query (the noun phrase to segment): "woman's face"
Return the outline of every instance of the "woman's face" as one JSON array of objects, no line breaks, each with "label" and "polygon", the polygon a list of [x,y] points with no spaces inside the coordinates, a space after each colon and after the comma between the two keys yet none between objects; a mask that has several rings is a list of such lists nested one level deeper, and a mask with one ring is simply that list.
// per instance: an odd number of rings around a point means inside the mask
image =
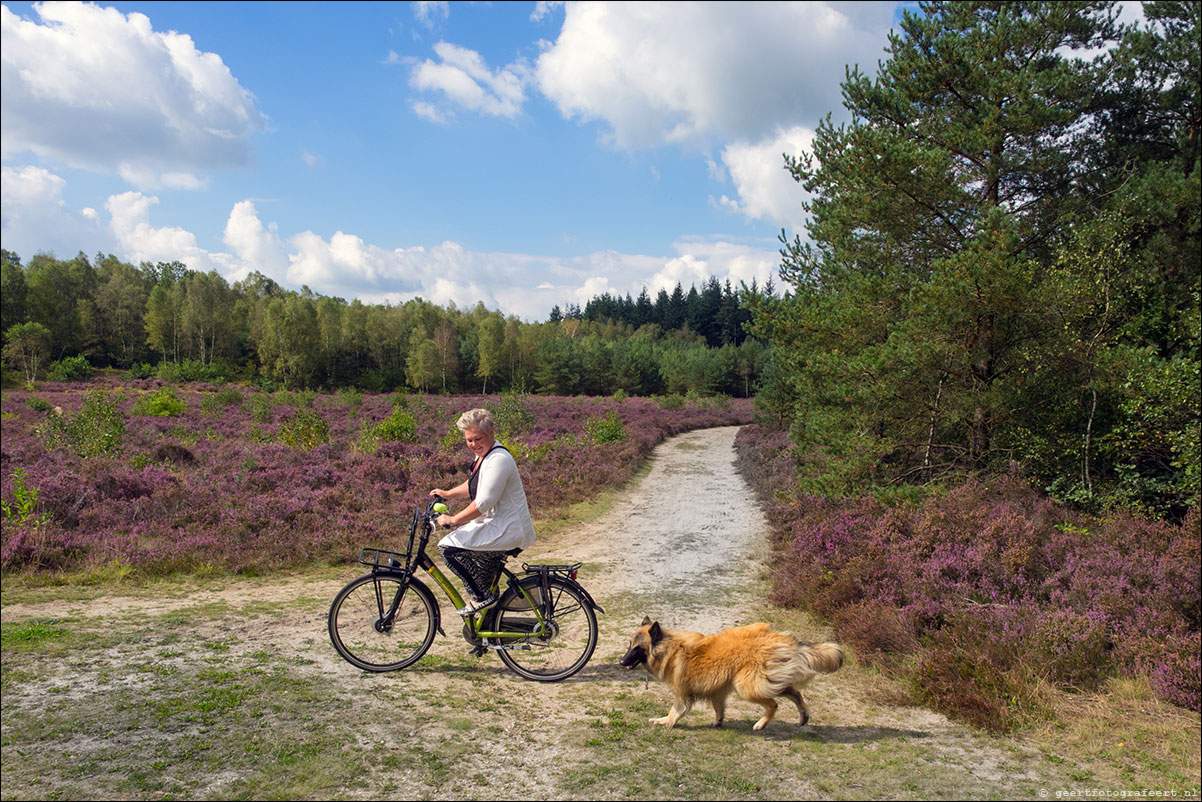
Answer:
[{"label": "woman's face", "polygon": [[475,428],[469,428],[464,433],[466,443],[468,447],[477,458],[481,457],[486,454],[495,442],[494,436],[490,433],[486,433],[479,429]]}]

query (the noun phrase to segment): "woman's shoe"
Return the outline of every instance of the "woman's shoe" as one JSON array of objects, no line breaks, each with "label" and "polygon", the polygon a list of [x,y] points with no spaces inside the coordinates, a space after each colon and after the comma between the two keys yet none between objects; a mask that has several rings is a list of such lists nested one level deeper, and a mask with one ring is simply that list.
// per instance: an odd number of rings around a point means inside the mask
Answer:
[{"label": "woman's shoe", "polygon": [[458,613],[462,616],[468,616],[476,613],[495,605],[499,600],[498,594],[491,594],[483,600],[473,602],[458,609]]}]

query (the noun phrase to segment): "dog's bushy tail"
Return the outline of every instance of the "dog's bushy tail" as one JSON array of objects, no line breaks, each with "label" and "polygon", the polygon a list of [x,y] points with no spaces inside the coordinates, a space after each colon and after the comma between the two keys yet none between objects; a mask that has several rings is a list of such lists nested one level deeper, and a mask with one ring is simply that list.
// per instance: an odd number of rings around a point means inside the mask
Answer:
[{"label": "dog's bushy tail", "polygon": [[843,649],[839,644],[830,642],[817,644],[795,642],[790,645],[782,645],[777,652],[779,661],[768,668],[766,679],[772,688],[774,695],[779,695],[788,687],[801,688],[819,673],[826,674],[835,672],[842,666],[844,657]]},{"label": "dog's bushy tail", "polygon": [[807,654],[807,658],[812,670],[818,673],[833,673],[842,667],[844,660],[844,653],[842,648],[839,644],[830,642],[815,644],[801,644],[800,651]]}]

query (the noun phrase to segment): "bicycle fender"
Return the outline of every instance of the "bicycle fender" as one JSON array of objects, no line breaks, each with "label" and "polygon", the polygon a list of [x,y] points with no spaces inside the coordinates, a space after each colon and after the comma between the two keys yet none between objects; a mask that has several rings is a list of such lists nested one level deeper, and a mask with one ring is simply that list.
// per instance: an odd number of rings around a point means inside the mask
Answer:
[{"label": "bicycle fender", "polygon": [[[413,591],[425,596],[430,601],[434,614],[434,620],[435,630],[445,638],[447,634],[443,631],[441,623],[441,610],[436,598],[430,589],[418,577],[412,576],[408,580],[408,585],[406,592]],[[378,575],[387,575],[399,578],[403,578],[403,574],[395,572],[385,572],[381,571]]]},{"label": "bicycle fender", "polygon": [[598,604],[594,600],[586,589],[578,583],[573,580],[564,580],[572,585],[573,585],[596,612],[605,613],[605,610]]}]

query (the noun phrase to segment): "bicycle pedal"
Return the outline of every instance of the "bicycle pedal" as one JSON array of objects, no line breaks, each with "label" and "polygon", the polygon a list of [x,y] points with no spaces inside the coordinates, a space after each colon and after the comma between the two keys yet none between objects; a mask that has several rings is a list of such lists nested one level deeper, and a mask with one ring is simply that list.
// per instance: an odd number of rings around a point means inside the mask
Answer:
[{"label": "bicycle pedal", "polygon": [[484,655],[488,648],[485,644],[481,644],[474,647],[469,653],[471,656],[480,657]]}]

